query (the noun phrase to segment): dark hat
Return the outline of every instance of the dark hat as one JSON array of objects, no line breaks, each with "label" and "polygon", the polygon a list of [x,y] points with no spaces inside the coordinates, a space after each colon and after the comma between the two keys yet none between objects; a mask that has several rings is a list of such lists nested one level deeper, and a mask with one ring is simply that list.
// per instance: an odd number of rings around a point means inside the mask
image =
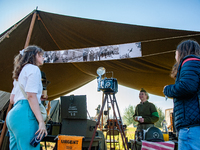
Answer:
[{"label": "dark hat", "polygon": [[147,93],[145,89],[144,91],[144,88],[141,88],[140,92],[144,92]]}]

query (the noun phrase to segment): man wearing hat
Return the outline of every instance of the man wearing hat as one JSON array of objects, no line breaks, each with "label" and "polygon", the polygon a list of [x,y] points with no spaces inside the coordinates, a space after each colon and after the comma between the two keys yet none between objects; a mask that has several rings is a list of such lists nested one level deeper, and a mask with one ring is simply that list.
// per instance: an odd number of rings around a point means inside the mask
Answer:
[{"label": "man wearing hat", "polygon": [[154,126],[154,122],[155,123],[159,120],[159,116],[156,108],[154,104],[149,102],[148,103],[149,96],[147,92],[142,88],[140,91],[139,96],[140,100],[141,100],[140,104],[137,105],[135,110],[135,114],[133,115],[133,119],[138,122],[137,129],[137,130],[148,129],[150,127]]},{"label": "man wearing hat", "polygon": [[[134,150],[140,150],[142,144],[140,140],[142,140],[144,137],[143,133],[144,134],[143,130],[147,130],[149,127],[153,127],[155,122],[157,122],[159,120],[159,116],[156,108],[154,104],[149,102],[148,103],[149,96],[147,92],[142,88],[140,91],[139,96],[140,100],[141,100],[140,104],[137,105],[135,109],[135,114],[133,115],[133,119],[138,122],[137,129],[135,133],[135,142],[133,146]],[[141,136],[142,134],[142,138]]]}]

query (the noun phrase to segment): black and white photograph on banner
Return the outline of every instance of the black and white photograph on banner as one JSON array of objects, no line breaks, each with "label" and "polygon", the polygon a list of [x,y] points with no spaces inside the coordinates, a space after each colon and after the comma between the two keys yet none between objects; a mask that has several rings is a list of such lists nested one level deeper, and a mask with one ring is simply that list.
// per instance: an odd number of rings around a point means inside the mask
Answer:
[{"label": "black and white photograph on banner", "polygon": [[100,52],[98,51],[100,51],[99,47],[91,47],[93,48],[89,48],[83,49],[83,61],[99,61],[100,59],[99,58]]},{"label": "black and white photograph on banner", "polygon": [[48,51],[44,53],[44,62],[47,63],[55,63],[60,57],[60,51]]},{"label": "black and white photograph on banner", "polygon": [[79,62],[83,62],[90,61],[88,62],[95,61],[111,60],[118,59],[124,59],[137,57],[141,57],[141,43],[139,42],[137,43],[132,43],[117,45],[112,45],[97,47],[93,47],[81,49],[66,50],[56,51],[49,51],[45,52],[44,57],[45,63],[62,63]]},{"label": "black and white photograph on banner", "polygon": [[110,46],[106,46],[100,47],[100,60],[108,60],[119,59],[119,45],[108,45]]},{"label": "black and white photograph on banner", "polygon": [[[82,62],[83,60],[83,56],[82,58],[83,53],[83,49],[75,49],[73,50],[65,50],[61,56],[62,60],[62,62]],[[59,62],[60,64],[60,61]]]},{"label": "black and white photograph on banner", "polygon": [[123,44],[119,45],[119,51],[120,59],[131,58],[137,57],[141,57],[142,53],[141,55],[141,42],[137,42],[139,43],[133,43]]},{"label": "black and white photograph on banner", "polygon": [[86,48],[84,49],[83,50],[83,61],[88,61],[88,56],[89,50],[90,49]]},{"label": "black and white photograph on banner", "polygon": [[75,62],[82,62],[83,60],[82,53],[83,55],[82,50],[83,49],[77,49],[73,50],[69,50],[55,51],[49,51],[45,52],[44,57],[44,62],[47,63],[60,63]]}]

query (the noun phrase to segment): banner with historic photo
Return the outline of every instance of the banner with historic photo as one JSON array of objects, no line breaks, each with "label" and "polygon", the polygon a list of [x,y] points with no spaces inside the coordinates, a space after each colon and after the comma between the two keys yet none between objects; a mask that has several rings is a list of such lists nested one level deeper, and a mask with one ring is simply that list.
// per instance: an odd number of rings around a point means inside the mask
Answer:
[{"label": "banner with historic photo", "polygon": [[141,42],[136,42],[138,43],[132,43],[116,45],[103,46],[99,47],[94,47],[78,49],[67,50],[55,51],[46,51],[44,55],[44,62],[47,63],[64,63],[77,62],[96,61],[110,60],[119,59],[124,59],[137,57],[141,57],[142,53],[141,52]]}]

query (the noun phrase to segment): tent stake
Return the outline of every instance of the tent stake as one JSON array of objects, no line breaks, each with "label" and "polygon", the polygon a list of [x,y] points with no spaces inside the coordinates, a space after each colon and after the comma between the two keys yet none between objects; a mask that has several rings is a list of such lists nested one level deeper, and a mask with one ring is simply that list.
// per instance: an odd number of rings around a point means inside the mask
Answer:
[{"label": "tent stake", "polygon": [[[34,12],[31,22],[28,33],[25,44],[24,48],[25,48],[29,45],[33,29],[36,18],[37,11],[34,11]],[[3,127],[0,138],[0,149],[2,149],[2,145],[5,135],[6,130],[7,130],[6,122],[6,118],[5,116],[5,121]],[[12,105],[10,102],[8,107],[6,117],[8,113],[11,109],[12,107]]]}]

